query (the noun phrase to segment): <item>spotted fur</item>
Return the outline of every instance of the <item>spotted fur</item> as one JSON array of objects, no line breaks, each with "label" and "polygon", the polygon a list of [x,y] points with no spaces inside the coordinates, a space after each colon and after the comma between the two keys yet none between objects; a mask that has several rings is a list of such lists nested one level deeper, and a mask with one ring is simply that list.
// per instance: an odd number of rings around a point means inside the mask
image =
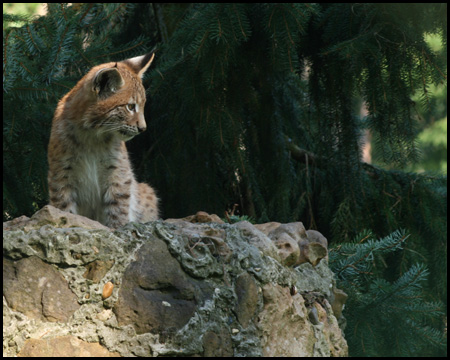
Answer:
[{"label": "spotted fur", "polygon": [[48,151],[49,171],[48,176],[50,204],[63,210],[82,215],[98,221],[112,228],[116,228],[130,221],[147,222],[158,218],[158,200],[154,190],[147,184],[137,182],[132,171],[125,144],[129,140],[146,129],[144,110],[146,98],[141,79],[153,60],[154,54],[148,54],[119,62],[102,64],[91,69],[59,102],[54,115]]}]

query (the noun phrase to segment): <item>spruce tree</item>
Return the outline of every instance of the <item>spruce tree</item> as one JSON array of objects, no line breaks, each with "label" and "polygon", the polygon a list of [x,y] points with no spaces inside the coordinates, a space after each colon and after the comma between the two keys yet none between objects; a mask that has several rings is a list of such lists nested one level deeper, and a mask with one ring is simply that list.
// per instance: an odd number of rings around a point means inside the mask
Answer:
[{"label": "spruce tree", "polygon": [[438,330],[436,326],[431,325],[443,317],[443,304],[438,301],[428,301],[423,287],[429,274],[427,267],[420,263],[415,264],[394,281],[389,281],[381,277],[385,264],[383,259],[386,254],[393,254],[397,256],[403,256],[401,252],[403,247],[409,236],[405,231],[396,231],[381,239],[376,239],[371,231],[364,231],[356,236],[352,241],[332,248],[329,253],[330,267],[335,274],[339,284],[349,295],[346,305],[347,337],[350,356],[409,356],[426,355],[430,356],[440,354],[446,345],[446,338],[444,332]]},{"label": "spruce tree", "polygon": [[[46,151],[52,115],[57,102],[91,66],[144,53],[157,44],[158,48],[154,67],[144,81],[149,88],[146,115],[148,130],[127,145],[140,181],[147,181],[158,190],[164,217],[180,217],[203,210],[223,216],[225,210],[238,204],[240,213],[258,221],[303,222],[306,227],[321,230],[334,246],[351,242],[364,231],[371,231],[376,238],[384,239],[404,228],[409,235],[400,252],[378,254],[375,261],[381,263],[372,279],[363,279],[367,298],[378,299],[379,288],[393,295],[403,282],[411,293],[419,282],[427,297],[446,302],[446,239],[447,193],[446,176],[410,173],[399,170],[387,170],[361,161],[362,132],[369,130],[373,136],[373,145],[385,164],[399,169],[419,158],[415,142],[418,130],[416,107],[430,104],[429,84],[446,82],[446,58],[434,53],[424,40],[424,33],[440,34],[446,49],[446,4],[327,4],[77,4],[73,6],[49,4],[48,15],[35,19],[25,19],[24,27],[5,26],[16,18],[4,14],[3,148],[4,152],[4,219],[31,214],[47,202]],[[350,343],[357,343],[370,329],[355,328],[345,331]],[[354,306],[343,314],[364,317],[366,311],[356,297]],[[372,355],[383,355],[386,343],[374,341]],[[362,100],[369,114],[362,119],[357,113]],[[427,326],[444,327],[433,318],[426,318]],[[419,310],[429,308],[425,299],[413,305]],[[410,99],[419,91],[422,101],[417,104]],[[425,283],[425,272],[419,263],[426,263],[429,273]],[[431,355],[419,347],[412,353]],[[440,335],[436,333],[431,342],[440,343]],[[375,315],[382,303],[373,302]],[[442,347],[437,346],[432,354],[442,354]],[[412,354],[399,348],[398,354]],[[401,318],[403,307],[394,315]],[[381,339],[381,327],[375,327]],[[420,273],[417,282],[410,280]],[[402,340],[408,335],[399,331]]]}]

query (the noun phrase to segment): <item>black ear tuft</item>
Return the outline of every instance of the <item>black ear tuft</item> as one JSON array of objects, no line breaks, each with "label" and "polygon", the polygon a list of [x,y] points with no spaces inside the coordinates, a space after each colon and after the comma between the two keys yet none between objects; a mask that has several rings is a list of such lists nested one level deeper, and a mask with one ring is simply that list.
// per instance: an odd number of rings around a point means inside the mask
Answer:
[{"label": "black ear tuft", "polygon": [[124,82],[122,77],[117,69],[118,68],[105,68],[107,69],[102,69],[97,72],[94,78],[93,83],[93,90],[97,93],[99,98],[103,99],[110,96],[122,87]]}]

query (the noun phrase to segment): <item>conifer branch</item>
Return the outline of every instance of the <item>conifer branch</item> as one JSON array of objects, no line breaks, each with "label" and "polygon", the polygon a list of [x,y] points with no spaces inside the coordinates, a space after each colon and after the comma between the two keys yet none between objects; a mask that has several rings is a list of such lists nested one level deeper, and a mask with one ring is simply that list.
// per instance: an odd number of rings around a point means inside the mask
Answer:
[{"label": "conifer branch", "polygon": [[293,158],[302,163],[308,163],[315,164],[317,161],[317,155],[316,155],[311,152],[301,148],[295,144],[293,142],[291,138],[290,138],[286,135],[284,135],[286,143],[287,143],[288,150],[290,151]]}]

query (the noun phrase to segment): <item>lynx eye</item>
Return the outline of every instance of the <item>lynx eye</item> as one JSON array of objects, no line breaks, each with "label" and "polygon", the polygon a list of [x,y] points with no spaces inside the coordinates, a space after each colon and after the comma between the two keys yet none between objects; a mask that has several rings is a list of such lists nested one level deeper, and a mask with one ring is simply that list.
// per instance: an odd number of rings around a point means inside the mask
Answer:
[{"label": "lynx eye", "polygon": [[136,110],[136,104],[127,104],[126,107],[127,110],[131,112],[135,112]]}]

